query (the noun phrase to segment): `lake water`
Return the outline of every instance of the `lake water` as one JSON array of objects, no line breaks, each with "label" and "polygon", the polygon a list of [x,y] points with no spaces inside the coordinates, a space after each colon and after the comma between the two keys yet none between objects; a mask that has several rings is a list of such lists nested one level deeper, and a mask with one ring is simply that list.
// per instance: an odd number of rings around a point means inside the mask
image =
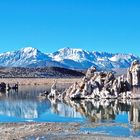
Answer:
[{"label": "lake water", "polygon": [[8,92],[10,93],[1,93],[0,102],[0,122],[81,122],[81,131],[83,132],[98,133],[116,136],[140,136],[140,101],[136,100],[130,101],[132,100],[91,100],[63,101],[51,99],[39,100],[37,96],[43,91],[48,89],[48,87],[42,86],[24,86],[19,88],[19,92],[13,91]]}]

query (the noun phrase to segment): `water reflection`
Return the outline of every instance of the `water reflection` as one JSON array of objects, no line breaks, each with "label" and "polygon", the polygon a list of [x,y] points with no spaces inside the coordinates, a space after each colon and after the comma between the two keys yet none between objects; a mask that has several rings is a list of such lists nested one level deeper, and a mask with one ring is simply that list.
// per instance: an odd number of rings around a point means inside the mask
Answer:
[{"label": "water reflection", "polygon": [[[68,114],[69,110],[68,108],[69,106],[73,108],[75,111],[75,113],[80,113],[80,115],[81,115],[88,119],[92,122],[98,122],[111,121],[115,120],[116,116],[122,113],[128,113],[130,111],[131,105],[131,101],[129,100],[121,100],[123,101],[115,100],[73,100],[63,101],[53,100],[53,105],[52,107],[55,113],[62,114]],[[60,109],[60,104],[61,106],[62,107],[66,109]],[[73,116],[69,116],[71,117],[75,117],[73,112]],[[65,113],[62,111],[65,110]],[[52,102],[51,99],[50,101]]]},{"label": "water reflection", "polygon": [[[95,124],[93,129],[92,130],[99,132],[99,131],[103,131],[112,135],[119,136],[119,135],[126,136],[140,136],[140,101],[136,100],[88,100],[75,100],[61,101],[52,99],[51,102],[51,107],[53,111],[59,115],[62,115],[66,117],[71,117],[73,118],[81,116],[85,117],[87,119],[86,123]],[[100,127],[94,127],[98,124],[103,124],[98,126]],[[109,127],[106,126],[108,123]],[[112,132],[113,128],[115,131]],[[119,132],[116,134],[114,133]],[[87,130],[90,128],[86,129]]]},{"label": "water reflection", "polygon": [[37,100],[36,96],[37,96],[40,90],[40,89],[34,87],[30,87],[30,91],[29,88],[25,86],[24,89],[22,86],[19,91],[10,90],[9,92],[1,93],[0,94],[0,122],[6,122],[19,121],[23,121],[27,119],[32,119],[39,118],[42,114],[43,113],[47,111],[50,107],[50,101],[44,100],[46,101],[41,101]]},{"label": "water reflection", "polygon": [[[29,87],[24,86],[17,91],[12,91],[5,93],[0,93],[0,122],[24,122],[28,121],[41,122],[83,122],[84,126],[82,130],[92,130],[95,132],[101,132],[110,133],[111,135],[128,136],[140,136],[140,101],[138,100],[90,100],[67,100],[49,99],[41,100],[37,97],[41,91],[47,90],[45,86],[44,87],[38,86]],[[91,125],[90,129],[89,129],[89,124]],[[137,94],[134,90],[133,93]]]},{"label": "water reflection", "polygon": [[52,112],[60,116],[71,118],[81,118],[83,115],[79,112],[72,106],[71,107],[69,103],[68,105],[65,101],[61,101],[56,99],[49,99],[51,103],[51,108]]},{"label": "water reflection", "polygon": [[66,117],[71,117],[73,118],[82,116],[86,118],[89,121],[95,123],[113,123],[119,124],[117,123],[122,123],[130,125],[130,129],[139,130],[140,130],[140,101],[136,100],[137,101],[133,100],[75,100],[61,101],[52,99],[51,101],[50,99],[52,111],[59,115],[62,115]]},{"label": "water reflection", "polygon": [[135,129],[140,129],[140,101],[134,100],[130,108],[129,114],[129,118],[130,122],[133,126],[134,129],[137,130]]},{"label": "water reflection", "polygon": [[[79,114],[83,116],[89,120],[85,123],[88,124],[82,129],[80,130],[84,130],[88,131],[91,130],[92,132],[101,133],[107,134],[115,136],[140,136],[140,101],[136,100],[72,100],[74,101],[68,100],[70,101],[63,101],[63,103],[74,108],[75,111],[81,113]],[[58,108],[57,107],[58,104],[56,100],[56,104],[55,109],[56,110],[61,114],[62,114],[61,110]],[[73,117],[75,117],[74,114]]]},{"label": "water reflection", "polygon": [[44,90],[44,88],[43,87],[39,87],[35,86],[37,87],[29,87],[21,89],[17,92],[13,91],[11,91],[8,93],[0,93],[0,121],[3,122],[7,121],[8,122],[16,121],[20,122],[21,121],[25,121],[28,119],[35,121],[54,121],[52,122],[62,121],[60,122],[66,121],[70,122],[77,121],[80,119],[80,121],[86,122],[99,123],[125,123],[129,124],[136,130],[140,130],[140,101],[136,100],[93,100],[63,100],[53,99],[39,100],[37,97],[38,94]]},{"label": "water reflection", "polygon": [[50,99],[42,100],[38,99],[38,94],[43,91],[40,91],[40,87],[38,90],[38,87],[34,87],[29,90],[27,90],[28,88],[21,89],[18,91],[13,91],[2,93],[0,95],[0,122],[14,122],[29,121],[27,120],[34,121],[43,121],[41,122],[47,121],[51,121],[55,122],[60,121],[74,121],[79,120],[77,121],[82,121],[82,115],[78,112],[76,112],[73,108],[58,100],[48,100]]},{"label": "water reflection", "polygon": [[24,100],[18,99],[20,100],[14,99],[16,100],[12,99],[8,99],[10,100],[4,99],[0,99],[0,116],[4,116],[20,118],[26,118],[28,119],[39,118],[42,113],[47,111],[50,107],[50,102],[45,101],[41,102],[39,102],[35,100]]}]

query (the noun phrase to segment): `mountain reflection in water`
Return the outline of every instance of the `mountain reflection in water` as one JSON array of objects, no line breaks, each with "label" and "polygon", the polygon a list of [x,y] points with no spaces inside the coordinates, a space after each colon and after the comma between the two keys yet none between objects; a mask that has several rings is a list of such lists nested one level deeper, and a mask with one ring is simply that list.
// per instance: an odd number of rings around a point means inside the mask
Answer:
[{"label": "mountain reflection in water", "polygon": [[0,122],[18,122],[30,120],[38,122],[40,121],[45,122],[50,122],[48,121],[55,122],[73,122],[78,121],[83,122],[104,123],[108,122],[109,123],[121,123],[128,124],[132,125],[134,129],[139,130],[140,128],[140,101],[136,100],[93,100],[95,99],[89,100],[65,100],[61,101],[57,99],[53,99],[39,100],[36,96],[45,89],[38,87],[29,88],[28,86],[27,90],[25,87],[17,92],[12,91],[8,93],[1,93],[0,102]]},{"label": "mountain reflection in water", "polygon": [[43,91],[41,87],[41,90],[40,87],[31,87],[31,89],[30,90],[28,86],[27,88],[23,88],[18,91],[11,91],[8,93],[1,93],[0,100],[0,122],[22,122],[26,121],[43,122],[67,122],[83,121],[84,119],[80,113],[75,111],[73,108],[66,104],[57,100],[57,101],[52,99],[52,100],[47,99],[45,100],[39,100],[38,97],[39,93]]}]

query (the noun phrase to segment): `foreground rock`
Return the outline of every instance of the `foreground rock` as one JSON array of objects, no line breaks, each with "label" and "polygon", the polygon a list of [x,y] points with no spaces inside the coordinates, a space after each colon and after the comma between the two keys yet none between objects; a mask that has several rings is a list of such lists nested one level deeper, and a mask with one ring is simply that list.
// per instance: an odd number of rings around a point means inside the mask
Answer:
[{"label": "foreground rock", "polygon": [[[112,99],[121,98],[126,99],[133,98],[131,90],[133,86],[139,86],[140,84],[140,64],[137,60],[133,62],[131,66],[128,70],[127,74],[127,78],[124,77],[124,75],[117,77],[116,78],[113,72],[97,72],[95,67],[91,67],[91,68],[87,70],[86,76],[82,79],[80,83],[75,82],[72,86],[71,86],[63,93],[60,95],[59,93],[59,98],[61,95],[61,98],[80,99],[91,99],[95,98],[104,99]],[[56,86],[53,86],[52,90],[51,95],[56,96],[54,97],[58,96],[58,93],[56,88],[53,88]]]}]

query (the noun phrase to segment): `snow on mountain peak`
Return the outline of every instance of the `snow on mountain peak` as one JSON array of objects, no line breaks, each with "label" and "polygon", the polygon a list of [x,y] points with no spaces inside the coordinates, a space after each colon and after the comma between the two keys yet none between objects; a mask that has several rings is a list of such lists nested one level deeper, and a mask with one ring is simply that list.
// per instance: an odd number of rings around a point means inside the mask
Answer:
[{"label": "snow on mountain peak", "polygon": [[22,48],[20,51],[23,53],[29,54],[30,52],[30,54],[35,56],[37,53],[38,49],[30,47],[25,47],[27,48]]},{"label": "snow on mountain peak", "polygon": [[57,51],[64,51],[62,52],[67,51],[65,52],[72,51],[78,51],[76,52],[80,51],[84,51],[83,50],[78,48],[74,48],[66,47],[67,48],[62,48]]},{"label": "snow on mountain peak", "polygon": [[30,47],[26,47],[16,51],[4,53],[0,54],[0,66],[6,66],[10,67],[8,66],[19,67],[25,67],[32,64],[37,63],[39,63],[41,61],[45,61],[49,59],[49,57],[45,54],[40,52],[38,49]]},{"label": "snow on mountain peak", "polygon": [[58,51],[51,54],[51,58],[56,61],[60,62],[73,68],[78,67],[82,69],[84,69],[88,68],[93,65],[94,66],[102,68],[106,68],[110,69],[115,68],[125,68],[129,67],[132,61],[136,59],[140,59],[140,58],[133,55],[127,54],[116,53],[116,54],[104,52],[100,52],[94,51],[90,52],[85,50],[79,49],[68,48],[64,48],[59,50]]},{"label": "snow on mountain peak", "polygon": [[20,49],[25,52],[27,52],[37,50],[36,48],[30,47],[27,47]]},{"label": "snow on mountain peak", "polygon": [[61,61],[65,59],[68,59],[73,60],[79,62],[82,60],[85,60],[86,59],[86,55],[88,55],[88,52],[81,49],[71,48],[67,47],[69,48],[65,48],[59,49],[56,53],[55,51],[52,55],[52,58],[57,61]]},{"label": "snow on mountain peak", "polygon": [[33,66],[31,67],[38,66],[44,66],[44,67],[49,65],[54,66],[59,66],[67,68],[78,69],[86,69],[92,66],[96,66],[97,67],[106,69],[119,68],[126,68],[130,66],[131,62],[137,59],[138,60],[140,60],[140,58],[131,54],[124,54],[118,53],[114,54],[105,52],[93,52],[95,51],[90,52],[85,50],[80,49],[70,48],[69,47],[60,49],[57,51],[53,53],[46,53],[48,54],[43,53],[37,49],[35,48],[30,47],[26,47],[16,51],[4,53],[0,54],[0,66],[9,66],[13,67],[14,66],[22,67]]}]

